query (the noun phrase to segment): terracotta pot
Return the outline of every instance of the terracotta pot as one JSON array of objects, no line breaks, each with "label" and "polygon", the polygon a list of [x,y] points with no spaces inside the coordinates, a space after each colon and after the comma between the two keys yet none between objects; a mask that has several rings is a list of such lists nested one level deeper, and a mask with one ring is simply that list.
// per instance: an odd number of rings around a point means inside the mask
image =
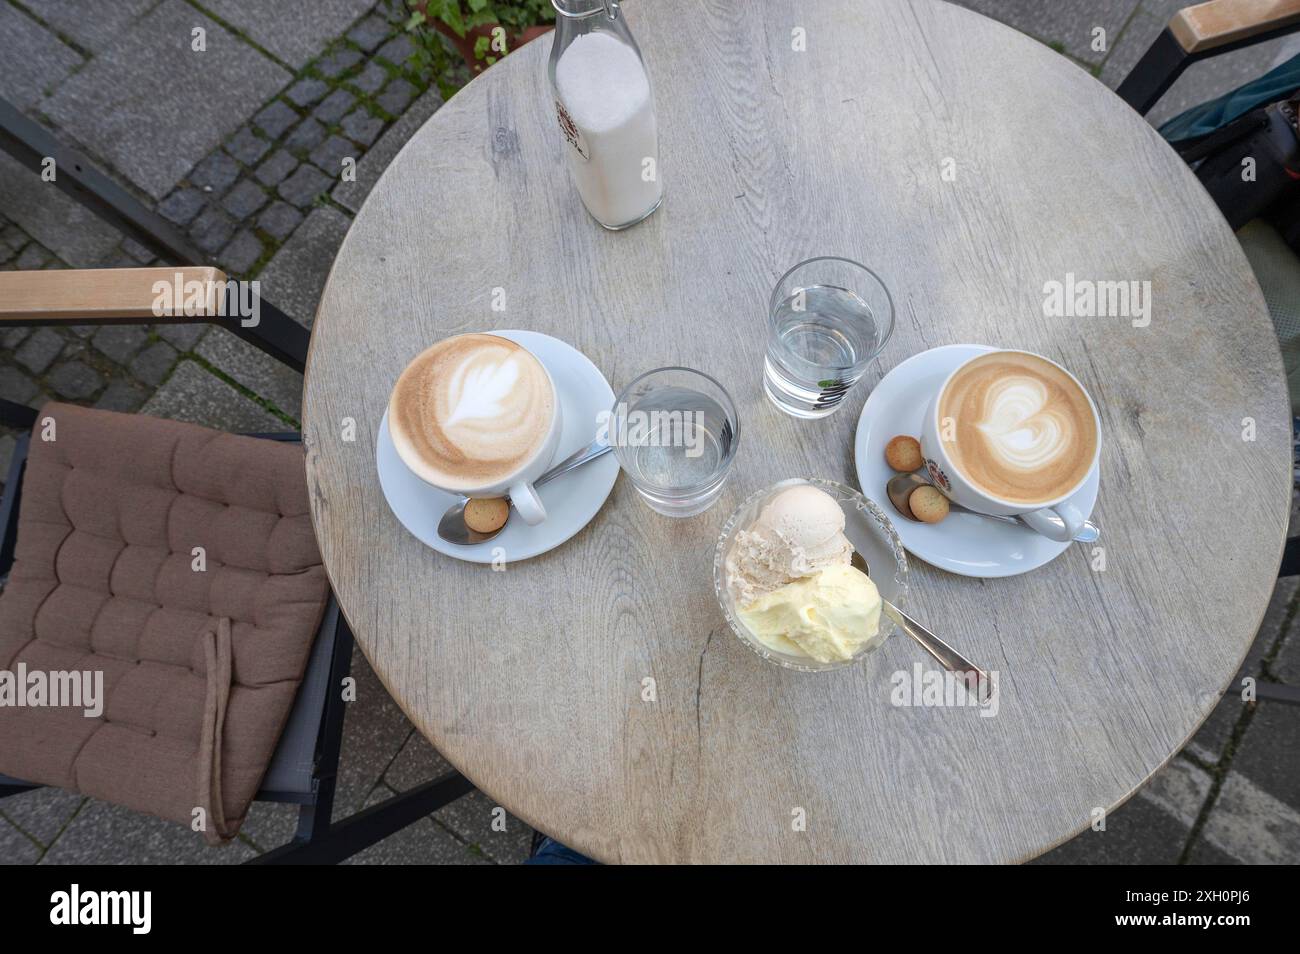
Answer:
[{"label": "terracotta pot", "polygon": [[[464,37],[460,37],[448,26],[440,20],[430,18],[425,21],[443,35],[448,38],[471,71],[476,74],[482,71],[487,64],[475,57],[475,45],[478,38],[483,37],[491,39],[495,24],[482,25],[468,30]],[[507,36],[508,49],[512,52],[523,45],[553,30],[553,25],[540,25],[527,28],[520,33]],[[419,3],[412,6],[427,15],[427,4]]]}]

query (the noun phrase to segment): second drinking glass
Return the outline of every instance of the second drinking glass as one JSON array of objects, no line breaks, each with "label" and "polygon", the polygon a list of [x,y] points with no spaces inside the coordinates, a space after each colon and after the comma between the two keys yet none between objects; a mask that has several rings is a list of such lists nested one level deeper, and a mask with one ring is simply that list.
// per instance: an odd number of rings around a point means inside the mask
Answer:
[{"label": "second drinking glass", "polygon": [[894,315],[892,300],[883,282],[870,269],[848,259],[821,256],[801,263],[789,270],[779,281],[770,300],[768,340],[764,368],[764,385],[767,396],[780,410],[798,418],[813,419],[831,415],[885,345],[893,331]]},{"label": "second drinking glass", "polygon": [[648,505],[657,512],[672,517],[694,516],[707,510],[719,497],[736,452],[740,427],[734,403],[725,389],[709,375],[680,366],[649,371],[632,381],[619,396],[609,416],[609,440],[627,476]]}]

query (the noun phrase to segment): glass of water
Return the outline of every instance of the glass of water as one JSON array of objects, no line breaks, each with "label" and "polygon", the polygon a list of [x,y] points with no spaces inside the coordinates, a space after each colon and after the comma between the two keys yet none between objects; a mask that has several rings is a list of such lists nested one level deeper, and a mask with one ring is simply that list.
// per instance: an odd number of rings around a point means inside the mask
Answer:
[{"label": "glass of water", "polygon": [[652,510],[671,517],[690,517],[706,511],[720,495],[737,449],[740,427],[735,405],[727,391],[711,376],[684,367],[668,367],[647,372],[631,382],[618,397],[609,417],[609,439],[625,473]]},{"label": "glass of water", "polygon": [[765,394],[781,410],[798,418],[815,419],[831,415],[893,334],[894,308],[887,288],[875,273],[858,263],[840,257],[819,257],[797,264],[781,278],[771,296],[768,339],[764,367]]}]

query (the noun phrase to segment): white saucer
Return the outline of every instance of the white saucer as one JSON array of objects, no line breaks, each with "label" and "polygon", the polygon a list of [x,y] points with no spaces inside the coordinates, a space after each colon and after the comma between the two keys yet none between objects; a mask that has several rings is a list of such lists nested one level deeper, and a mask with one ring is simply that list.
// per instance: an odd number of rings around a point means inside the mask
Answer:
[{"label": "white saucer", "polygon": [[[416,477],[402,462],[391,441],[386,411],[380,425],[376,454],[379,479],[389,507],[405,528],[425,545],[454,558],[477,563],[516,562],[553,550],[579,532],[600,510],[612,490],[620,469],[615,454],[609,453],[537,489],[547,511],[547,519],[537,526],[529,526],[514,513],[504,530],[490,541],[468,546],[456,546],[439,538],[436,527],[442,515],[459,497],[433,487]],[[561,340],[531,331],[492,331],[524,346],[542,362],[554,379],[562,410],[563,432],[553,461],[559,461],[594,440],[599,412],[611,410],[616,397],[601,371],[583,354]]]},{"label": "white saucer", "polygon": [[[956,574],[984,578],[1014,576],[1041,567],[1065,551],[1071,544],[1052,541],[1023,525],[987,520],[969,514],[953,513],[938,525],[921,524],[900,516],[888,503],[885,486],[894,473],[884,460],[884,447],[893,436],[905,434],[919,437],[925,410],[948,374],[967,358],[996,349],[978,345],[945,345],[916,355],[893,368],[877,385],[863,407],[856,434],[854,455],[860,489],[867,498],[882,501],[905,548],[920,559]],[[1097,499],[1099,480],[1096,472],[1069,501],[1089,516]]]}]

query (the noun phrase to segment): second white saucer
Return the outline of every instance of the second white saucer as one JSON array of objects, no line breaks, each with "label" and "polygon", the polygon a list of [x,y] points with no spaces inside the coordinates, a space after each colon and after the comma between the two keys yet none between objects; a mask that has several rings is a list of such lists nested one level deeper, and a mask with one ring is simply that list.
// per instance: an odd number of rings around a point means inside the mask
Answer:
[{"label": "second white saucer", "polygon": [[[869,498],[886,502],[885,484],[894,473],[884,459],[884,447],[893,436],[904,434],[919,436],[926,407],[949,373],[968,358],[994,349],[985,346],[960,344],[938,347],[913,356],[892,369],[877,385],[863,407],[856,432],[854,456],[860,490]],[[986,578],[1013,576],[1041,567],[1064,552],[1071,544],[1051,540],[1023,525],[987,520],[973,514],[953,513],[937,525],[918,523],[903,517],[885,505],[904,547],[912,554],[935,566],[963,576]],[[1097,499],[1099,480],[1096,472],[1070,500],[1086,515],[1090,515]]]}]

